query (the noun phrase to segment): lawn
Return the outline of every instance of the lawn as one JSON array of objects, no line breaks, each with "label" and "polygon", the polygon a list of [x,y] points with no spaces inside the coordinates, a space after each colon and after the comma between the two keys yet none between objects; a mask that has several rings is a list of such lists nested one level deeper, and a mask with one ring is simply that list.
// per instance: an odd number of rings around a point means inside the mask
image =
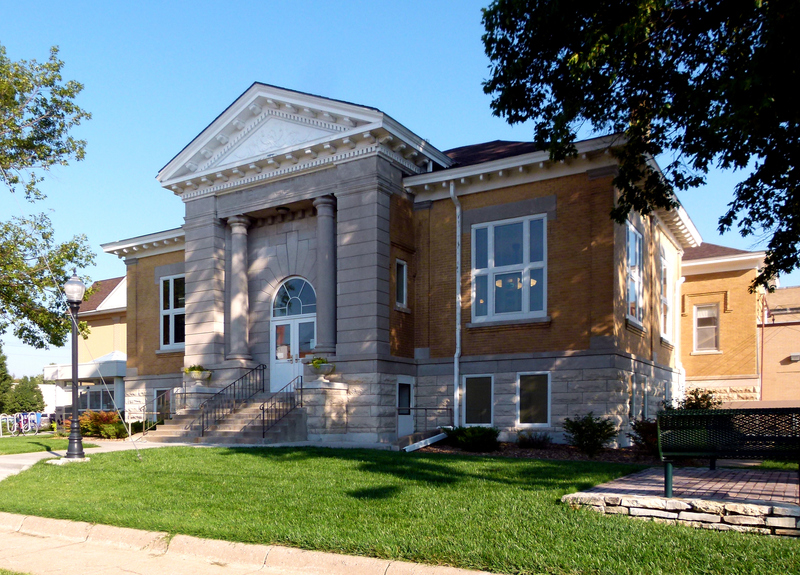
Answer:
[{"label": "lawn", "polygon": [[633,465],[330,449],[199,449],[175,447],[142,451],[142,461],[131,451],[93,455],[90,464],[58,467],[38,464],[30,470],[4,480],[0,492],[0,510],[253,543],[272,544],[520,574],[547,573],[791,573],[800,565],[799,541],[735,533],[716,532],[601,515],[588,510],[574,510],[558,502],[561,496],[641,469]]},{"label": "lawn", "polygon": [[[55,438],[50,435],[31,435],[27,436],[6,436],[0,437],[0,455],[5,455],[44,451],[65,451],[68,446],[68,440],[64,438]],[[92,447],[96,447],[96,445],[84,442],[83,444],[84,448]]]}]

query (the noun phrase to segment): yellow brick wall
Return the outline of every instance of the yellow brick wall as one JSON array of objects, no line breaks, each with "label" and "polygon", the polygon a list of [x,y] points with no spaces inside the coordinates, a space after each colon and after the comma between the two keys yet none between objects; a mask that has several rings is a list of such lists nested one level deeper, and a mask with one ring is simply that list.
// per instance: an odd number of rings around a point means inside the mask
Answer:
[{"label": "yellow brick wall", "polygon": [[127,340],[127,366],[129,370],[136,370],[137,375],[155,375],[177,373],[184,367],[184,352],[156,353],[160,346],[160,311],[159,286],[155,281],[155,267],[181,262],[184,260],[184,251],[178,251],[165,254],[142,258],[127,267],[128,286],[127,291],[127,307],[129,316]]},{"label": "yellow brick wall", "polygon": [[[491,353],[516,353],[589,349],[590,336],[611,336],[614,328],[614,226],[609,217],[613,199],[611,177],[591,180],[584,174],[462,196],[460,200],[465,214],[470,210],[540,197],[556,196],[556,218],[547,223],[548,263],[548,312],[551,322],[504,326],[466,327],[471,319],[471,301],[470,276],[471,244],[469,228],[462,233],[462,298],[463,356]],[[451,200],[434,201],[429,209],[415,211],[417,250],[416,347],[429,347],[431,357],[445,357],[454,353],[455,210]]]},{"label": "yellow brick wall", "polygon": [[[709,274],[688,275],[682,287],[681,308],[681,355],[687,378],[706,378],[730,376],[752,376],[758,372],[757,339],[758,296],[750,293],[748,289],[756,274],[756,270],[747,270]],[[719,343],[721,354],[698,354],[694,352],[694,305],[718,303],[719,311]]]},{"label": "yellow brick wall", "polygon": [[764,354],[764,371],[763,376],[762,399],[766,401],[773,401],[800,400],[800,362],[792,361],[790,355],[800,353],[800,323],[794,321],[791,325],[785,325],[778,323],[766,325],[763,332]]},{"label": "yellow brick wall", "polygon": [[[390,215],[390,283],[389,294],[390,316],[390,344],[391,354],[400,357],[414,357],[414,279],[415,259],[413,209],[412,199],[395,193],[391,198]],[[406,296],[408,311],[396,309],[396,259],[404,260],[407,265],[407,292]]]},{"label": "yellow brick wall", "polygon": [[79,363],[87,363],[114,351],[120,351],[127,354],[126,331],[126,316],[125,312],[114,314],[104,314],[81,319],[87,321],[90,331],[88,338],[79,342],[78,351],[78,357]]}]

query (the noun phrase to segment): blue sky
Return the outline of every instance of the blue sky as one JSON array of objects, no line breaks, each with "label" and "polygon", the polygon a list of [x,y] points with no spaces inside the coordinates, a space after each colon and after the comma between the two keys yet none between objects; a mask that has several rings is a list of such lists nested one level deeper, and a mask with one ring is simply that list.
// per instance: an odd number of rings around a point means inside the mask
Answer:
[{"label": "blue sky", "polygon": [[[365,1],[221,2],[0,2],[0,38],[9,58],[46,60],[51,45],[59,45],[64,78],[79,80],[85,87],[78,103],[94,116],[74,133],[88,142],[85,161],[51,171],[42,187],[49,197],[35,206],[7,194],[0,204],[0,218],[47,210],[61,239],[83,232],[98,255],[96,266],[86,271],[94,280],[125,275],[123,261],[101,252],[100,244],[180,226],[183,222],[183,202],[155,182],[156,173],[253,82],[258,81],[379,108],[442,150],[495,139],[531,140],[532,125],[511,126],[490,114],[490,98],[482,93],[481,83],[488,75],[488,60],[482,51],[481,9],[489,0]],[[739,174],[713,173],[707,187],[679,197],[706,241],[751,250],[763,247],[733,232],[721,237],[716,233],[716,219],[723,213]],[[69,362],[69,348],[40,351],[27,347],[7,334],[2,338],[10,370],[15,376],[40,374],[43,365]],[[782,285],[800,284],[800,275],[782,279]]]}]

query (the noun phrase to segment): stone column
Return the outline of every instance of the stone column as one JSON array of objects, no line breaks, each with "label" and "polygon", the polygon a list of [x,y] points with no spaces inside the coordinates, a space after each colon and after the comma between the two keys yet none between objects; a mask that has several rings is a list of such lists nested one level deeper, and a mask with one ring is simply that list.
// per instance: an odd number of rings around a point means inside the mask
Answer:
[{"label": "stone column", "polygon": [[227,359],[237,359],[248,360],[252,357],[249,352],[248,331],[249,306],[248,283],[247,230],[250,220],[244,216],[229,217],[227,222],[231,230],[231,262],[230,343],[230,352]]},{"label": "stone column", "polygon": [[335,221],[336,203],[332,196],[324,196],[315,199],[313,203],[317,211],[317,253],[316,257],[317,273],[317,279],[315,287],[317,298],[317,340],[315,352],[320,353],[335,353],[336,347],[336,229]]}]

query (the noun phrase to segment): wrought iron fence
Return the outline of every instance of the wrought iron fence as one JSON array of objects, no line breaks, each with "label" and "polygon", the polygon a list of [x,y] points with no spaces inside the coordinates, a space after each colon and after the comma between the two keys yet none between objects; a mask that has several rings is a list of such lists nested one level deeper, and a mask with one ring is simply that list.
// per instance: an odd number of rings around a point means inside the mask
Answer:
[{"label": "wrought iron fence", "polygon": [[[452,426],[454,422],[453,415],[453,408],[449,407],[397,407],[397,414],[396,429],[400,429],[400,423],[399,418],[402,416],[413,416],[413,432],[421,431],[427,434],[429,427],[429,421],[431,417],[435,420],[431,422],[431,428],[434,429],[444,426]],[[419,412],[422,412],[422,428],[420,431],[419,418],[420,420]],[[429,412],[434,412],[434,416],[429,416]]]},{"label": "wrought iron fence", "polygon": [[262,438],[266,437],[266,432],[297,407],[302,407],[303,403],[303,382],[302,375],[296,377],[280,390],[275,393],[266,401],[260,405],[261,415]]}]

